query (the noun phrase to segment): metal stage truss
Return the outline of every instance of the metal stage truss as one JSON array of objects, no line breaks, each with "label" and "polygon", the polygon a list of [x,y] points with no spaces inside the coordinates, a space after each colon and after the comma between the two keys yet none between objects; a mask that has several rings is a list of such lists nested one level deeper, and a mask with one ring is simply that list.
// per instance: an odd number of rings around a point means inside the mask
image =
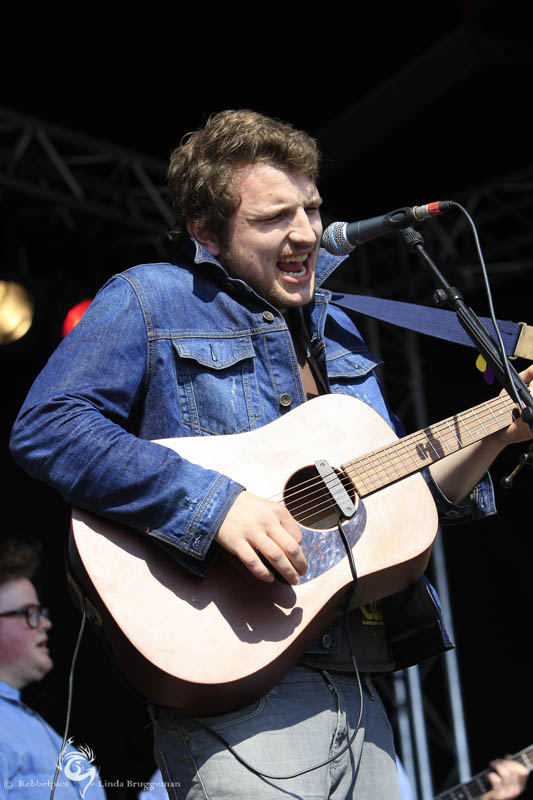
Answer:
[{"label": "metal stage truss", "polygon": [[[69,231],[91,216],[105,233],[125,244],[147,243],[156,250],[165,229],[173,218],[164,194],[166,164],[158,160],[0,108],[0,202],[4,208],[15,202],[19,209],[28,210],[28,231],[37,216],[56,215]],[[441,754],[451,763],[448,783],[467,781],[471,773],[457,661],[453,651],[441,660],[402,672],[383,686],[400,736],[402,757],[421,800],[435,797],[433,760]],[[519,171],[450,198],[461,203],[475,220],[494,289],[501,289],[532,269],[533,240],[533,163]],[[391,235],[358,248],[331,284],[331,289],[362,294],[376,294],[376,284],[382,297],[429,305],[433,288],[430,278],[417,266],[403,244]],[[417,335],[399,328],[385,332],[382,323],[363,319],[361,326],[372,350],[389,364],[383,378],[386,393],[401,398],[395,411],[418,427],[427,425],[426,396]],[[464,292],[477,296],[483,288],[470,231],[463,217],[452,212],[420,228],[429,251],[443,268],[448,279]],[[443,552],[438,537],[432,569],[449,627],[453,630]],[[441,685],[446,696],[445,708],[437,708],[424,687],[430,673],[442,671]],[[17,235],[25,236],[22,224]]]},{"label": "metal stage truss", "polygon": [[28,201],[57,209],[74,219],[80,213],[92,215],[108,223],[121,226],[146,235],[159,236],[163,227],[172,221],[172,215],[161,188],[165,182],[165,164],[157,160],[6,110],[0,108],[0,185],[4,190],[26,196]]}]

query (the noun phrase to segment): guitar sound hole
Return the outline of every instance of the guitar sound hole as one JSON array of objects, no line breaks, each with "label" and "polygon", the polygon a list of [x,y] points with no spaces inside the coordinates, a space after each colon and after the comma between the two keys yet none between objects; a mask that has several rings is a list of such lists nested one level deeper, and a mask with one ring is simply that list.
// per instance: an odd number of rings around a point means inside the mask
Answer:
[{"label": "guitar sound hole", "polygon": [[[284,504],[299,524],[305,527],[318,530],[324,530],[336,527],[340,516],[339,508],[314,465],[310,465],[300,469],[291,476],[284,488]],[[348,482],[346,476],[341,472],[334,470],[345,487]],[[353,491],[348,488],[348,493],[352,502],[356,504],[356,497]]]}]

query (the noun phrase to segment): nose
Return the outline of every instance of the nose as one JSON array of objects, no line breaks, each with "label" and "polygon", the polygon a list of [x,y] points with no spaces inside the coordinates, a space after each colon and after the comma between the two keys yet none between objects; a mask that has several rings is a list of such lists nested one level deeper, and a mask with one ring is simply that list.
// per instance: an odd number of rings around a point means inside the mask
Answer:
[{"label": "nose", "polygon": [[290,240],[302,248],[305,246],[314,247],[318,238],[322,235],[322,226],[319,215],[314,214],[312,218],[304,208],[299,208],[295,214],[289,236]]},{"label": "nose", "polygon": [[44,616],[45,615],[41,615],[40,619],[39,628],[41,630],[47,631],[51,628],[53,623],[52,622],[49,618]]}]

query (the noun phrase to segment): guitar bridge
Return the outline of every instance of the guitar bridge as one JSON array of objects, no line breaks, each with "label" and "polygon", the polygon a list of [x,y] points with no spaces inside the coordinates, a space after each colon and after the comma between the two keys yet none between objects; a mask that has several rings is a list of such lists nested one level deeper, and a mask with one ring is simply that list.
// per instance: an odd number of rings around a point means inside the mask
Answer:
[{"label": "guitar bridge", "polygon": [[356,513],[356,507],[335,471],[325,459],[315,460],[315,466],[325,485],[344,518],[349,519]]}]

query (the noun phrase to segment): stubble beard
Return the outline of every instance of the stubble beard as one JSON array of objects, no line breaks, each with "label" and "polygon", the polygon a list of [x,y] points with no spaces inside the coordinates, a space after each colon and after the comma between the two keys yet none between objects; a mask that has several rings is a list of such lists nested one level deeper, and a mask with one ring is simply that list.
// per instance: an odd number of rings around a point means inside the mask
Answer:
[{"label": "stubble beard", "polygon": [[249,262],[239,254],[234,252],[229,248],[223,247],[219,256],[219,260],[231,277],[242,280],[245,284],[249,286],[263,298],[276,308],[282,312],[288,308],[305,305],[311,300],[315,290],[314,281],[314,269],[310,282],[313,287],[312,292],[307,300],[301,300],[295,296],[293,299],[291,291],[285,291],[274,281],[268,286],[266,281],[260,282],[260,285],[254,285],[254,280],[250,281],[249,268]]}]

